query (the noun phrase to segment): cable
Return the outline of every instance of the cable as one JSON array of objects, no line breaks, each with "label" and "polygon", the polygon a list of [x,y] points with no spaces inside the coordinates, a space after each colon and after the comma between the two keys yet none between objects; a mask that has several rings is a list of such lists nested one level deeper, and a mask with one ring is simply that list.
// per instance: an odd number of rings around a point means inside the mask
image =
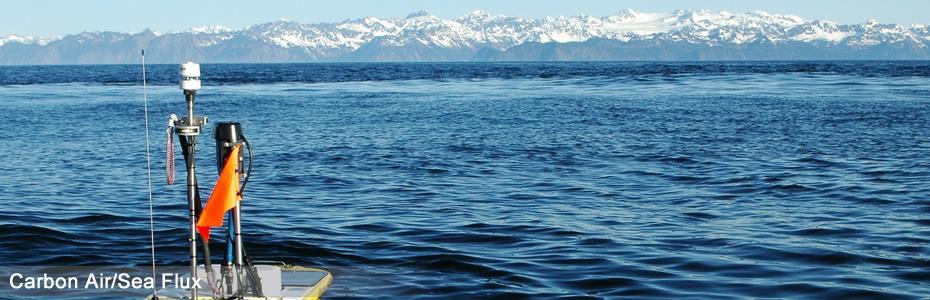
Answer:
[{"label": "cable", "polygon": [[173,185],[175,181],[175,160],[173,139],[174,129],[178,120],[175,114],[171,114],[169,118],[168,125],[166,131],[166,147],[165,172],[168,185]]},{"label": "cable", "polygon": [[240,136],[247,148],[249,152],[249,165],[244,178],[243,182],[240,187],[238,194],[241,198],[243,195],[245,188],[249,181],[251,177],[253,162],[253,150],[251,144],[245,136]]},{"label": "cable", "polygon": [[[149,122],[147,104],[146,73],[145,67],[144,48],[141,52],[142,62],[143,96],[144,120],[145,133],[146,155],[147,164],[148,184],[149,213],[150,221],[150,238],[151,246],[152,268],[152,279],[156,278],[156,259],[155,252],[154,229],[154,217],[153,196],[151,152],[149,133]],[[157,293],[157,289],[153,284],[153,295],[152,299],[158,299]]]}]

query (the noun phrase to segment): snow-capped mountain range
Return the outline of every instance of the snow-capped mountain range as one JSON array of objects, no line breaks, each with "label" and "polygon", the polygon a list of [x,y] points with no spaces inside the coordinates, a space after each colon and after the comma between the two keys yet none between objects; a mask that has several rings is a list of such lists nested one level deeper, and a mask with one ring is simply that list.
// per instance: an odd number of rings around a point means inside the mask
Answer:
[{"label": "snow-capped mountain range", "polygon": [[632,10],[623,10],[605,17],[579,16],[532,19],[495,15],[478,10],[457,19],[441,19],[423,10],[403,18],[386,19],[370,17],[334,23],[308,24],[282,20],[235,29],[218,26],[206,26],[183,31],[160,34],[147,30],[139,33],[87,32],[60,37],[40,38],[11,35],[0,39],[0,64],[56,64],[137,63],[138,49],[146,48],[149,61],[171,63],[187,60],[206,62],[314,62],[337,61],[490,61],[505,60],[528,61],[577,60],[753,60],[810,59],[930,59],[930,26],[882,24],[874,21],[848,25],[818,20],[805,20],[799,16],[771,14],[759,11],[739,14],[705,11],[676,11],[669,13],[649,13]]}]

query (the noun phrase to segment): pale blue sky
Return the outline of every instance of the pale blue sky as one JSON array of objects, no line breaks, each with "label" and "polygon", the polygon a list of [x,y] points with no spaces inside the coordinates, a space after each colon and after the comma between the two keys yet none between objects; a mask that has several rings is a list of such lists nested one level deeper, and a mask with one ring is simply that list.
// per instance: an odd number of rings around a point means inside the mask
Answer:
[{"label": "pale blue sky", "polygon": [[316,1],[276,0],[247,1],[243,0],[168,1],[92,0],[83,1],[21,0],[1,0],[0,35],[14,34],[39,36],[62,35],[87,31],[105,31],[138,32],[146,28],[164,32],[214,24],[237,28],[283,18],[307,23],[332,22],[369,16],[386,17],[402,17],[423,8],[442,18],[458,17],[478,9],[492,13],[532,18],[554,15],[586,15],[603,16],[627,8],[650,12],[668,12],[677,9],[708,9],[716,11],[724,10],[735,13],[756,10],[762,10],[774,13],[798,15],[807,19],[824,19],[844,23],[859,23],[869,19],[878,19],[881,23],[914,24],[930,24],[930,0],[873,0],[869,1],[809,0],[747,1],[726,0],[694,1],[553,0],[513,1],[500,0],[444,1],[411,0],[407,1],[347,0]]}]

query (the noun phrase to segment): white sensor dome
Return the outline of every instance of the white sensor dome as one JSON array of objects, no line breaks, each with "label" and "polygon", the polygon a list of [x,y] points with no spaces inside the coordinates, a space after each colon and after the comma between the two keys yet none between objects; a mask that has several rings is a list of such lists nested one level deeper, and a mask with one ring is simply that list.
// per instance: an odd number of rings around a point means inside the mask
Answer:
[{"label": "white sensor dome", "polygon": [[188,91],[195,91],[201,89],[200,72],[200,65],[192,62],[188,62],[180,65],[180,74],[181,78],[180,83],[180,89]]}]

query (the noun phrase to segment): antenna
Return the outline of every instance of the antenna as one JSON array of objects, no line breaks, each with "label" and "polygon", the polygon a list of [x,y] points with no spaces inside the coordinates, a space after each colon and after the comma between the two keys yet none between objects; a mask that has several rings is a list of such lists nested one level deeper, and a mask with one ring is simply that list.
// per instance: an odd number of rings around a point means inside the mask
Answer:
[{"label": "antenna", "polygon": [[[153,187],[152,184],[151,151],[149,133],[149,122],[147,104],[147,91],[144,48],[141,50],[142,68],[143,94],[144,124],[147,168],[149,210],[150,224],[150,234],[152,266],[152,278],[156,278],[156,259],[155,252],[154,229]],[[158,299],[157,292],[157,288],[153,285],[153,295],[152,299]]]}]

